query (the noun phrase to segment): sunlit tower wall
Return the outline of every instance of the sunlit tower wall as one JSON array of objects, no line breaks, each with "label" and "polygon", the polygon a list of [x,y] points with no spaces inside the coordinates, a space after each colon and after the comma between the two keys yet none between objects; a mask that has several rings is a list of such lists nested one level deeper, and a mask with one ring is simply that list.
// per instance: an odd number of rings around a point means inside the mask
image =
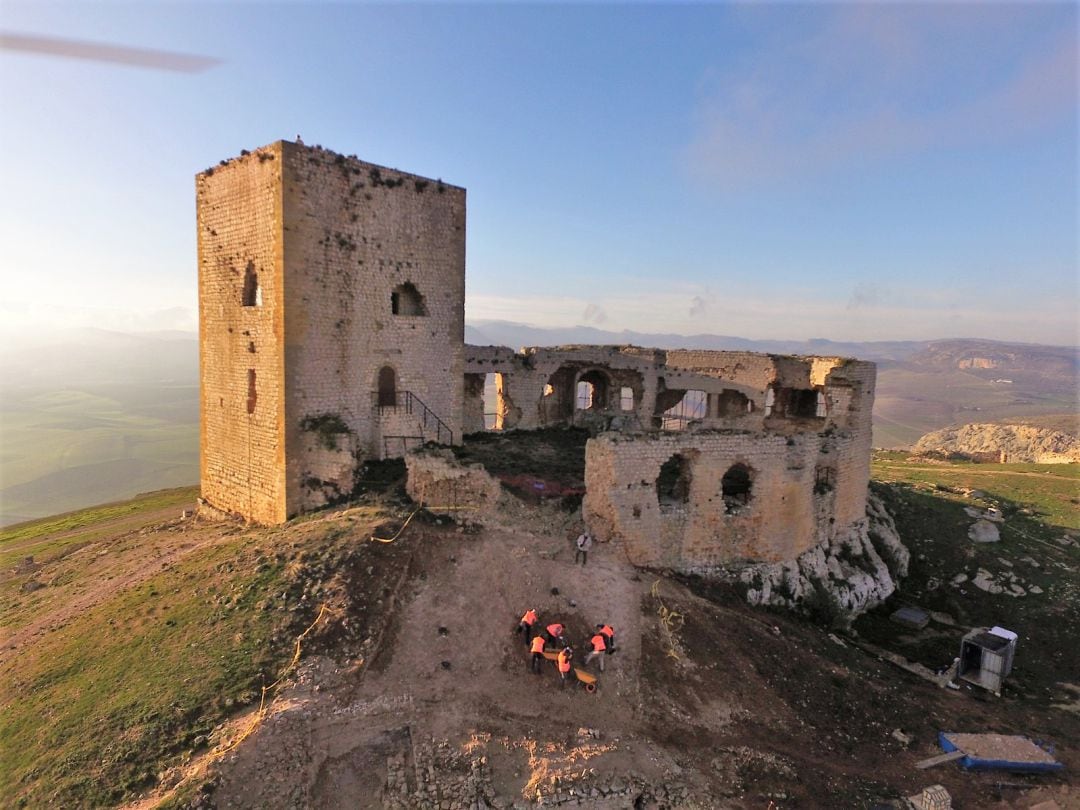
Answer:
[{"label": "sunlit tower wall", "polygon": [[202,497],[212,506],[263,523],[276,523],[349,494],[365,459],[398,456],[422,441],[459,442],[461,437],[464,353],[465,189],[381,167],[315,147],[278,142],[210,168],[196,177],[199,263]]}]

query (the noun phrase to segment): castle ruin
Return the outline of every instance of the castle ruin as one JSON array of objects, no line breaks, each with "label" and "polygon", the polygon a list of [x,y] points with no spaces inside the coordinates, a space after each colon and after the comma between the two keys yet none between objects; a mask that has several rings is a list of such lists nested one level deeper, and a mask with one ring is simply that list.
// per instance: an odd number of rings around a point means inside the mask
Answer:
[{"label": "castle ruin", "polygon": [[465,189],[322,150],[280,140],[197,175],[200,329],[202,498],[213,507],[262,523],[278,523],[347,495],[364,460],[404,456],[422,444],[458,445],[474,432],[579,425],[595,433],[587,446],[584,522],[600,539],[619,541],[634,564],[700,572],[740,560],[773,563],[792,560],[819,546],[866,533],[874,364],[836,357],[793,357],[740,352],[643,349],[629,346],[573,346],[520,349],[464,344]]}]

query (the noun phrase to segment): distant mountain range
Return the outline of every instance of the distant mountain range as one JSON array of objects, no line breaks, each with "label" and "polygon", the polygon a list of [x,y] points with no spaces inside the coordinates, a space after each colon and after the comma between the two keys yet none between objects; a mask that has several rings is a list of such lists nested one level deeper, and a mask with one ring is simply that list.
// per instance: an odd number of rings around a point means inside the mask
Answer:
[{"label": "distant mountain range", "polygon": [[[161,487],[195,483],[198,477],[198,340],[193,332],[127,333],[98,329],[74,329],[35,335],[7,335],[0,343],[0,427],[3,431],[3,454],[0,463],[0,524],[52,514]],[[733,336],[657,334],[578,327],[549,329],[502,321],[474,321],[466,326],[466,341],[473,345],[544,346],[575,344],[625,344],[661,348],[691,348],[855,357],[879,363],[874,416],[874,443],[880,447],[909,447],[929,431],[974,422],[1045,423],[1065,432],[1076,432],[1077,394],[1080,383],[1077,348],[1003,343],[982,339],[858,342],[820,340],[752,340]]]},{"label": "distant mountain range", "polygon": [[517,348],[525,346],[550,346],[579,344],[630,345],[666,349],[697,349],[762,352],[767,353],[858,357],[867,360],[902,360],[930,346],[932,341],[840,342],[825,339],[795,340],[755,340],[732,336],[707,334],[685,335],[666,333],[643,333],[627,330],[616,332],[581,326],[561,328],[541,328],[518,323],[491,320],[470,322],[465,329],[466,343],[477,345],[499,345]]}]

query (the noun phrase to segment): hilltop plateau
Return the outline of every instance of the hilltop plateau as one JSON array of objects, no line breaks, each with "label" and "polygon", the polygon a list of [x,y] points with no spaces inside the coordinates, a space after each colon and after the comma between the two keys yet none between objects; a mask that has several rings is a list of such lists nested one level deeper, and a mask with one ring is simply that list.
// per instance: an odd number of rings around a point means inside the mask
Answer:
[{"label": "hilltop plateau", "polygon": [[[959,807],[1027,808],[1051,798],[1064,808],[1078,805],[1074,773],[1080,766],[1079,668],[1080,551],[1074,466],[926,464],[887,452],[875,460],[875,492],[888,504],[912,553],[911,572],[889,604],[848,625],[822,609],[810,617],[748,607],[739,589],[632,567],[607,543],[596,547],[585,567],[574,565],[571,539],[579,528],[573,497],[528,504],[504,491],[496,518],[482,526],[458,525],[416,509],[401,493],[401,464],[372,465],[359,500],[270,529],[194,517],[194,490],[176,490],[7,529],[0,537],[5,638],[1,649],[3,793],[19,806],[242,807],[523,807],[559,804],[590,807],[865,808],[941,782]],[[565,623],[576,646],[603,620],[616,626],[619,652],[608,657],[596,693],[559,686],[553,668],[531,676],[514,624],[527,606]],[[1067,771],[1059,776],[1019,777],[965,772],[953,764],[922,773],[913,763],[937,752],[938,730],[1018,732],[1055,744]],[[972,688],[943,689],[885,661],[889,653],[936,670],[950,664],[968,627],[1006,625],[1020,635],[1015,668],[1000,699]],[[967,538],[974,516],[992,509],[1003,515],[1000,543],[976,544]],[[886,617],[903,603],[930,609],[933,622],[923,631],[904,630]],[[571,478],[578,465],[570,458],[558,474]]]}]

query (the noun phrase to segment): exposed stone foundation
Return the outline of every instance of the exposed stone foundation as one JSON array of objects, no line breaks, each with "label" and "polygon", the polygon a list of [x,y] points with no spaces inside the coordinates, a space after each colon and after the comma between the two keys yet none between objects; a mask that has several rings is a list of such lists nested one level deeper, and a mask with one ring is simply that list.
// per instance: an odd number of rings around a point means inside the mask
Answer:
[{"label": "exposed stone foundation", "polygon": [[502,492],[501,484],[486,472],[482,465],[476,464],[464,466],[457,462],[451,451],[442,449],[425,449],[408,454],[406,464],[408,474],[406,488],[409,497],[432,513],[448,515],[456,520],[481,522],[484,517],[494,512]]}]

